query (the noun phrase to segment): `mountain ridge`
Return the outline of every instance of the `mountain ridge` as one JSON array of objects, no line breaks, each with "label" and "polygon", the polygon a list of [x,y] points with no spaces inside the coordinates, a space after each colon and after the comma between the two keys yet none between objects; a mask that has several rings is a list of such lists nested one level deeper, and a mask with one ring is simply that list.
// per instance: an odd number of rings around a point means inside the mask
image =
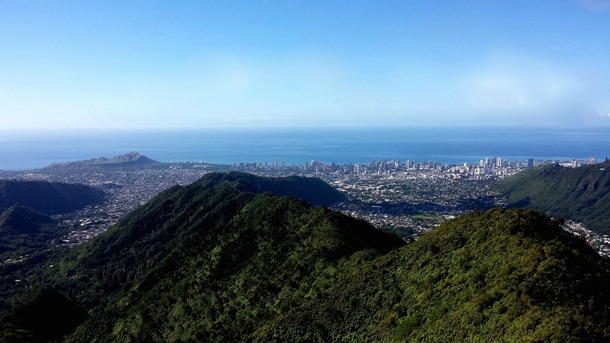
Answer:
[{"label": "mountain ridge", "polygon": [[21,234],[34,235],[40,230],[40,225],[47,224],[54,222],[51,218],[27,207],[16,204],[0,214],[0,232],[4,232],[4,234],[8,234],[21,235]]},{"label": "mountain ridge", "polygon": [[553,216],[581,222],[589,229],[601,234],[610,234],[610,161],[593,165],[587,165],[576,168],[568,168],[557,165],[550,165],[533,168],[514,175],[499,182],[496,187],[499,192],[507,198],[507,207],[522,207],[533,208],[549,212]]},{"label": "mountain ridge", "polygon": [[105,199],[105,195],[103,191],[95,188],[83,185],[61,183],[57,182],[35,181],[7,180],[0,180],[0,211],[4,211],[17,203],[47,215],[60,214],[68,213],[103,201]]},{"label": "mountain ridge", "polygon": [[472,341],[569,342],[610,341],[610,293],[605,289],[610,280],[610,259],[599,256],[584,241],[560,229],[561,221],[534,210],[496,208],[485,212],[474,211],[444,223],[410,244],[367,223],[322,207],[313,207],[303,200],[264,192],[257,194],[225,184],[211,187],[195,183],[168,189],[123,218],[103,235],[30,269],[24,283],[35,287],[40,281],[87,309],[90,316],[67,337],[66,342],[165,342],[169,341],[244,342],[302,342],[333,341],[373,342],[400,341]]},{"label": "mountain ridge", "polygon": [[263,177],[248,173],[238,172],[232,172],[224,173],[207,173],[194,183],[209,187],[224,186],[229,186],[241,191],[246,191],[258,194],[265,192],[270,192],[279,196],[292,196],[306,201],[315,206],[328,205],[347,200],[347,196],[337,190],[322,180],[317,178],[296,176],[280,177]]}]

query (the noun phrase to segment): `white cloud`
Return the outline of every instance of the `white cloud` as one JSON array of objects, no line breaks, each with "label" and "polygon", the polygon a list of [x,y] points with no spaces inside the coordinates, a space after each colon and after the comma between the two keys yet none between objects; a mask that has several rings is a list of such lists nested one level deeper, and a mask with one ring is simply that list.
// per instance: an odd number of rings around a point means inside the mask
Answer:
[{"label": "white cloud", "polygon": [[581,6],[588,10],[595,11],[610,12],[610,0],[580,0],[579,2]]},{"label": "white cloud", "polygon": [[515,56],[500,56],[490,60],[468,77],[465,82],[466,98],[472,109],[492,112],[543,112],[552,111],[564,105],[567,99],[572,98],[580,92],[580,86],[577,79],[564,70],[547,62],[543,62],[530,58]]}]

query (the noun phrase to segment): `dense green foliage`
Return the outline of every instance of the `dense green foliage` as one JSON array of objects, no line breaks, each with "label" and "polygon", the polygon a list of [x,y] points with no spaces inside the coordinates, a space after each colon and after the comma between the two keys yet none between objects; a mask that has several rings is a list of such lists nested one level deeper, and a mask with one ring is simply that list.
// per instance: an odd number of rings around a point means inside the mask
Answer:
[{"label": "dense green foliage", "polygon": [[262,177],[247,173],[237,172],[231,172],[227,173],[209,173],[203,176],[197,183],[210,187],[221,186],[229,186],[242,191],[247,191],[257,194],[265,192],[270,192],[279,196],[292,196],[306,201],[315,206],[324,205],[331,205],[335,203],[347,200],[346,196],[322,180],[317,178],[292,176],[288,177]]},{"label": "dense green foliage", "polygon": [[15,205],[10,208],[0,215],[0,261],[4,261],[9,258],[15,258],[41,248],[47,240],[55,237],[54,222],[51,218],[26,207],[19,205]]},{"label": "dense green foliage", "polygon": [[54,270],[46,270],[55,288],[89,307],[100,301],[103,297],[128,290],[137,283],[170,252],[173,247],[195,233],[205,233],[215,227],[222,227],[237,214],[255,195],[249,193],[239,192],[229,187],[209,188],[198,185],[191,185],[186,187],[176,186],[165,191],[145,205],[135,210],[122,219],[105,233],[88,243],[72,248],[68,254],[56,264]]},{"label": "dense green foliage", "polygon": [[26,181],[0,180],[0,211],[4,211],[17,203],[21,205],[29,207],[37,211],[48,215],[68,213],[85,207],[103,201],[105,196],[102,190],[83,185],[67,184],[54,182],[34,181]]},{"label": "dense green foliage", "polygon": [[32,236],[38,234],[42,225],[51,223],[54,221],[49,217],[24,206],[17,204],[8,209],[0,215],[0,232],[2,232],[1,236],[14,235],[28,235]]},{"label": "dense green foliage", "polygon": [[202,341],[245,341],[262,324],[307,298],[314,289],[321,286],[315,284],[316,277],[334,266],[340,258],[362,250],[370,250],[369,254],[385,253],[404,244],[400,239],[373,228],[365,223],[322,208],[315,209],[298,200],[263,194],[252,200],[228,225],[196,234],[182,242],[151,270],[149,274],[122,299],[98,311],[74,334],[74,341],[90,341],[96,338],[102,341],[135,341],[160,342],[181,340]]},{"label": "dense green foliage", "polygon": [[364,342],[415,341],[445,342],[454,341],[487,342],[501,341],[524,342],[574,342],[607,341],[608,309],[610,302],[606,288],[608,277],[606,262],[581,241],[560,230],[557,224],[539,212],[495,209],[484,213],[475,212],[444,224],[408,246],[371,261],[364,262],[353,257],[341,261],[335,272],[326,274],[322,282],[332,286],[311,300],[293,308],[276,322],[259,330],[259,342],[304,341],[347,341]]},{"label": "dense green foliage", "polygon": [[[82,324],[66,338],[68,342],[428,342],[464,341],[469,342],[569,342],[610,341],[610,293],[605,289],[610,279],[609,260],[598,255],[580,239],[560,229],[559,223],[539,211],[493,209],[486,212],[473,212],[447,222],[408,245],[394,235],[380,231],[367,223],[321,207],[316,208],[294,198],[244,192],[225,186],[210,188],[200,183],[173,187],[122,219],[118,224],[99,237],[60,256],[50,256],[23,279],[28,285],[47,284],[90,311]],[[22,294],[12,300],[15,310],[1,321],[4,337],[35,342],[36,334],[24,310],[41,301]]]},{"label": "dense green foliage", "polygon": [[14,205],[0,215],[0,295],[0,318],[11,308],[10,300],[13,295],[23,293],[28,285],[20,282],[22,278],[33,272],[29,267],[36,266],[49,255],[54,253],[50,249],[52,240],[56,239],[66,232],[59,230],[54,220],[47,216],[21,205]]},{"label": "dense green foliage", "polygon": [[553,216],[573,220],[584,223],[587,228],[602,234],[610,234],[610,161],[599,164],[582,166],[578,168],[567,168],[556,165],[550,165],[538,167],[521,172],[501,181],[498,185],[498,189],[507,199],[509,207],[525,207],[538,209],[548,212]]},{"label": "dense green foliage", "polygon": [[64,336],[73,332],[76,327],[82,323],[86,315],[86,311],[60,294],[50,287],[44,286],[34,291],[30,301],[18,307],[11,315],[4,317],[0,323],[0,342],[12,342],[19,343],[27,341],[32,342],[50,342],[63,340]]}]

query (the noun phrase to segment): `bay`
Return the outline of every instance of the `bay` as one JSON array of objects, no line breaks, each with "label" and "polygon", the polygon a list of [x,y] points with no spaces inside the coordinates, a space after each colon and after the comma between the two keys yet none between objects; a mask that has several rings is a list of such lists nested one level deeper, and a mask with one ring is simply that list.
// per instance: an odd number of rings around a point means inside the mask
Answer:
[{"label": "bay", "polygon": [[165,162],[187,161],[226,164],[245,162],[292,163],[299,164],[313,161],[344,163],[367,163],[374,159],[427,161],[432,160],[445,164],[478,163],[480,159],[499,157],[512,161],[521,161],[530,158],[545,160],[587,160],[591,155],[601,160],[610,155],[610,133],[608,128],[462,128],[403,127],[399,128],[249,129],[129,130],[43,131],[0,131],[0,170],[24,170],[42,168],[54,162],[67,162],[102,157],[111,157],[134,151],[153,159]]}]

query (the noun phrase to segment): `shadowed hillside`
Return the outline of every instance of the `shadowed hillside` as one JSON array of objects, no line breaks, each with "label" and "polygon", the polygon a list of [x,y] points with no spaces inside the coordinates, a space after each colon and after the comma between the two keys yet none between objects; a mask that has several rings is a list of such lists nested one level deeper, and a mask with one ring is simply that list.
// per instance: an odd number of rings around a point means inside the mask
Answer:
[{"label": "shadowed hillside", "polygon": [[26,303],[21,305],[10,315],[4,318],[0,324],[0,341],[5,342],[45,342],[62,341],[65,335],[69,334],[79,325],[84,321],[86,315],[86,311],[50,287],[44,286],[34,291],[31,300]]},{"label": "shadowed hillside", "polygon": [[4,211],[17,203],[30,208],[47,215],[62,214],[74,211],[103,201],[105,196],[102,190],[83,185],[67,184],[55,182],[33,181],[22,181],[0,180],[0,211]]},{"label": "shadowed hillside", "polygon": [[247,173],[237,172],[231,172],[227,173],[208,173],[196,182],[209,187],[219,186],[220,185],[233,187],[239,190],[251,192],[257,194],[265,192],[270,192],[279,196],[290,196],[305,200],[314,206],[325,205],[331,205],[338,202],[347,200],[347,197],[325,182],[317,178],[293,176],[289,177],[262,177]]}]

